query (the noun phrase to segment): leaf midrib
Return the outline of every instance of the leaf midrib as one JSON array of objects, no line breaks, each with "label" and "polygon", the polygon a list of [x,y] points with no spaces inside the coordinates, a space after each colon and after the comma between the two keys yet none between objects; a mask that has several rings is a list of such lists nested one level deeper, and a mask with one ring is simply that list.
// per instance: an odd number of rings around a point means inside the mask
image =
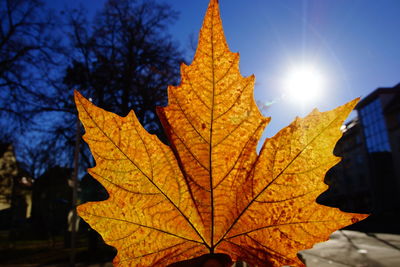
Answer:
[{"label": "leaf midrib", "polygon": [[[186,215],[183,212],[161,189],[161,188],[156,185],[150,178],[146,173],[144,173],[138,165],[123,151],[114,142],[97,123],[93,118],[86,108],[84,104],[82,103],[81,98],[78,98],[79,101],[82,107],[90,119],[95,125],[109,140],[133,165],[142,173],[144,177],[146,177],[149,182],[164,196],[167,201],[171,203],[173,206],[182,216],[188,223],[195,232],[200,238],[203,242],[204,245],[208,248],[209,248],[209,246],[203,237],[196,228]],[[135,125],[135,129],[137,130],[136,127]],[[138,135],[140,134],[137,131]]]},{"label": "leaf midrib", "polygon": [[210,250],[210,254],[214,254],[214,225],[215,221],[214,218],[215,216],[214,205],[213,171],[212,160],[213,140],[213,134],[214,112],[215,90],[215,76],[214,53],[214,17],[215,7],[214,9],[215,2],[212,7],[211,22],[211,53],[212,61],[211,59],[212,65],[212,100],[211,105],[210,124],[209,147],[209,163],[210,185],[210,189],[211,211],[211,237],[210,239],[211,243]]},{"label": "leaf midrib", "polygon": [[[216,244],[215,246],[217,246],[222,242],[224,241],[226,236],[233,228],[243,215],[258,198],[261,195],[282,175],[289,166],[291,166],[294,161],[304,152],[306,148],[310,145],[320,136],[340,117],[341,113],[337,116],[313,138],[306,145],[287,165],[284,169],[280,171],[280,173],[263,188],[249,203],[242,211],[233,222],[226,232],[225,233]],[[259,157],[258,155],[257,160],[253,166],[253,168],[257,165],[255,164],[259,161],[260,155]],[[237,236],[241,235],[242,234],[238,234]],[[261,151],[260,154],[261,156]]]}]

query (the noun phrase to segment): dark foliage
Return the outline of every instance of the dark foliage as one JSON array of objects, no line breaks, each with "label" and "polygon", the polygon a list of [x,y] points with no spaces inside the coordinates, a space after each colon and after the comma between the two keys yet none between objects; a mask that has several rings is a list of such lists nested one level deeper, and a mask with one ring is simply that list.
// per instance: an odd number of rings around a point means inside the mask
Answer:
[{"label": "dark foliage", "polygon": [[[62,17],[56,18],[53,13],[46,11],[44,4],[38,0],[6,0],[0,2],[0,116],[0,138],[13,143],[22,168],[28,171],[31,177],[39,177],[45,170],[55,166],[72,167],[77,128],[76,108],[73,99],[73,89],[78,90],[98,104],[124,117],[130,110],[134,110],[141,122],[148,131],[157,135],[165,141],[158,118],[155,113],[155,107],[167,104],[167,84],[178,84],[179,65],[182,60],[179,50],[167,32],[168,25],[177,18],[177,13],[168,6],[155,1],[133,0],[108,0],[91,22],[84,9],[63,11]],[[82,141],[80,157],[81,172],[94,163],[87,148]]]},{"label": "dark foliage", "polygon": [[182,60],[179,51],[166,32],[167,25],[175,19],[177,14],[167,5],[157,3],[153,1],[138,1],[112,0],[107,2],[103,9],[96,17],[92,24],[88,24],[81,12],[77,11],[69,15],[69,20],[71,28],[71,38],[75,51],[73,59],[66,71],[63,82],[69,88],[68,93],[72,88],[78,90],[104,108],[125,117],[133,109],[141,122],[148,131],[156,134],[164,140],[163,132],[155,112],[155,107],[167,105],[167,84],[176,84],[178,80],[179,64]]}]

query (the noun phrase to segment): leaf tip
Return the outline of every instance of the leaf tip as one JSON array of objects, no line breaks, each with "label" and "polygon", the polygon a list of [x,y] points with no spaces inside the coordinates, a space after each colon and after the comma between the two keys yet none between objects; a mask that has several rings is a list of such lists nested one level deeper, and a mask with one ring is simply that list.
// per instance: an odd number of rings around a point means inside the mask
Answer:
[{"label": "leaf tip", "polygon": [[360,100],[362,98],[358,97],[354,99],[347,103],[351,106],[352,106],[353,110],[354,109]]},{"label": "leaf tip", "polygon": [[343,105],[336,108],[335,110],[341,110],[346,112],[344,113],[350,114],[351,110],[352,112],[353,110],[357,105],[360,100],[360,98],[358,97],[348,102]]},{"label": "leaf tip", "polygon": [[82,96],[79,91],[78,92],[75,88],[74,91],[74,95],[75,103],[77,103],[77,101],[81,96],[82,98]]},{"label": "leaf tip", "polygon": [[77,206],[76,209],[79,216],[82,217],[82,216],[85,212],[86,209],[85,204],[81,204]]},{"label": "leaf tip", "polygon": [[351,219],[352,224],[354,224],[359,222],[365,219],[371,215],[369,214],[357,214],[352,218]]},{"label": "leaf tip", "polygon": [[210,4],[219,4],[219,0],[210,0]]},{"label": "leaf tip", "polygon": [[74,90],[74,97],[75,103],[78,107],[78,105],[82,105],[84,102],[88,101],[80,92],[75,89]]}]

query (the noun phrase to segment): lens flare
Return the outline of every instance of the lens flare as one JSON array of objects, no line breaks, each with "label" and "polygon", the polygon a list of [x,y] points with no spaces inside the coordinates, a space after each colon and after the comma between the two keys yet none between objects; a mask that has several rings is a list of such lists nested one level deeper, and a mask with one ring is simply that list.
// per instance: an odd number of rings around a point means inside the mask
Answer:
[{"label": "lens flare", "polygon": [[284,88],[285,96],[289,98],[290,100],[304,104],[318,100],[321,96],[325,82],[323,77],[316,67],[305,65],[301,65],[303,66],[296,67],[292,69],[284,80]]}]

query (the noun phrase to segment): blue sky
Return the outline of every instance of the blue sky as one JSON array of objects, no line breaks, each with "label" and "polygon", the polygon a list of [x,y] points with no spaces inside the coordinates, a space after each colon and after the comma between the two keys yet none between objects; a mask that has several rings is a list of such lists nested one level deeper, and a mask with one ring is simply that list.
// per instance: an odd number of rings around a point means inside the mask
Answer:
[{"label": "blue sky", "polygon": [[[274,102],[263,114],[273,118],[265,136],[270,136],[289,123],[298,115],[303,116],[316,107],[322,110],[330,109],[358,97],[364,97],[378,87],[391,87],[400,82],[400,1],[395,0],[252,0],[220,0],[221,14],[227,39],[232,51],[241,53],[241,73],[246,76],[254,73],[256,77],[255,99],[264,103]],[[312,65],[324,76],[325,84],[320,98],[309,103],[295,102],[283,97],[283,82],[291,67],[303,64]],[[186,50],[190,58],[193,52],[190,48],[190,38],[196,38],[209,0],[164,0],[180,13],[178,21],[170,29],[171,35],[180,43],[180,47]],[[75,1],[60,0],[47,2],[52,8],[61,9],[66,6],[73,7],[83,4],[92,15],[103,6],[104,0],[87,0]]]}]

